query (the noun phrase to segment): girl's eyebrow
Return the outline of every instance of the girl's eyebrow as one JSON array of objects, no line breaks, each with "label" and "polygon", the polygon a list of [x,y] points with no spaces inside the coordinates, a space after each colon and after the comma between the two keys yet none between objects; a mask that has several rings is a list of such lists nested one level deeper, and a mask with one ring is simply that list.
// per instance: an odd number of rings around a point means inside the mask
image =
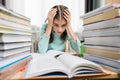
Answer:
[{"label": "girl's eyebrow", "polygon": [[66,23],[61,26],[66,26],[67,24]]}]

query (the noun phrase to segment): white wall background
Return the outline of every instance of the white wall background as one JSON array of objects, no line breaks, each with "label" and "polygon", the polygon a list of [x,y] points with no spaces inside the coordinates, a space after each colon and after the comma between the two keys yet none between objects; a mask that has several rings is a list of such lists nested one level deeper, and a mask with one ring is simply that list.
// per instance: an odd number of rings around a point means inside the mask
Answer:
[{"label": "white wall background", "polygon": [[23,8],[25,8],[24,4],[25,6],[24,0],[6,0],[6,7],[14,11],[23,15],[24,15],[25,9]]},{"label": "white wall background", "polygon": [[78,31],[78,28],[80,28],[80,24],[82,24],[82,22],[80,20],[80,15],[84,14],[84,0],[25,0],[25,13],[24,15],[31,18],[31,24],[41,26],[44,22],[47,17],[47,14],[50,8],[57,4],[57,5],[60,4],[65,5],[70,9],[72,17],[72,22],[71,20],[73,28],[74,31]]},{"label": "white wall background", "polygon": [[71,12],[71,14],[72,20],[71,18],[72,25],[74,32],[81,33],[83,30],[82,23],[82,19],[81,21],[80,16],[84,14],[84,8],[85,10],[84,6],[85,0],[6,0],[6,4],[8,8],[13,10],[14,11],[19,13],[25,16],[30,18],[31,20],[31,24],[37,26],[41,27],[41,26],[44,22],[47,17],[47,12],[48,14],[49,9],[55,5],[61,4],[67,6]]}]

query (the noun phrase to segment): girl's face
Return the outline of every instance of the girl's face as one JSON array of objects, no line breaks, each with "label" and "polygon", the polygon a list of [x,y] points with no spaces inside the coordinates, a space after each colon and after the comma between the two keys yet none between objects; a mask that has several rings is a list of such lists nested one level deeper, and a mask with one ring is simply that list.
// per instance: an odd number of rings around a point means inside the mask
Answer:
[{"label": "girl's face", "polygon": [[65,19],[54,19],[53,26],[53,30],[59,35],[60,35],[65,31],[67,23],[66,23]]}]

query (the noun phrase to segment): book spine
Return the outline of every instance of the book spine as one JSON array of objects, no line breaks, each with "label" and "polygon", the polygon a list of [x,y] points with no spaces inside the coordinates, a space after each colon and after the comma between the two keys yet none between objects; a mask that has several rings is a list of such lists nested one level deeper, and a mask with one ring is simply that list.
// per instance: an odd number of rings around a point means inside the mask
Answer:
[{"label": "book spine", "polygon": [[[31,41],[31,35],[22,35],[18,34],[20,35],[14,34],[1,34],[0,32],[0,43],[9,42],[18,42]],[[16,40],[16,38],[17,38],[17,39]]]},{"label": "book spine", "polygon": [[115,46],[120,47],[120,37],[118,36],[119,37],[114,36],[112,37],[97,37],[85,38],[85,44],[89,44],[98,45],[102,45],[100,44],[110,46]]},{"label": "book spine", "polygon": [[120,4],[120,0],[105,0],[106,2],[106,4],[112,3],[113,4]]},{"label": "book spine", "polygon": [[107,10],[107,11],[97,15],[91,17],[83,20],[83,24],[87,24],[95,22],[107,20],[115,18],[118,16],[120,16],[120,9],[110,9],[112,10]]},{"label": "book spine", "polygon": [[25,20],[30,21],[30,19],[24,16],[12,11],[12,10],[9,9],[2,5],[0,5],[0,10],[12,15],[20,18]]},{"label": "book spine", "polygon": [[0,19],[0,25],[7,26],[13,28],[23,29],[27,30],[31,30],[31,27],[26,26],[21,24],[16,23],[8,20]]},{"label": "book spine", "polygon": [[108,20],[107,20],[95,23],[94,24],[84,25],[84,31],[93,30],[102,29],[109,28],[117,26],[120,26],[120,18],[116,18]]},{"label": "book spine", "polygon": [[7,50],[17,48],[28,46],[31,46],[31,42],[15,42],[13,43],[1,43],[0,46],[0,50]]},{"label": "book spine", "polygon": [[9,15],[4,13],[0,13],[0,18],[11,21],[21,24],[22,24],[29,27],[30,26],[31,26],[29,22],[19,18],[12,16]]},{"label": "book spine", "polygon": [[113,8],[118,7],[113,5],[113,4],[108,4],[103,7],[99,8],[98,8],[90,12],[85,14],[82,16],[80,17],[84,19],[87,18],[88,18],[95,15],[100,14],[100,13]]},{"label": "book spine", "polygon": [[99,37],[112,36],[120,36],[120,26],[117,26],[113,28],[101,29],[97,30],[85,31],[84,30],[83,35],[85,38],[90,37]]},{"label": "book spine", "polygon": [[21,29],[17,28],[13,28],[6,26],[1,26],[0,24],[0,28],[3,30],[16,31],[27,33],[32,33],[32,31],[30,30]]},{"label": "book spine", "polygon": [[102,49],[95,48],[85,47],[86,53],[100,56],[112,59],[117,60],[119,60],[120,58],[120,51],[115,51]]},{"label": "book spine", "polygon": [[116,60],[111,59],[104,57],[102,57],[90,54],[86,54],[85,53],[84,58],[92,61],[97,63],[111,67],[119,71],[120,71],[120,62]]}]

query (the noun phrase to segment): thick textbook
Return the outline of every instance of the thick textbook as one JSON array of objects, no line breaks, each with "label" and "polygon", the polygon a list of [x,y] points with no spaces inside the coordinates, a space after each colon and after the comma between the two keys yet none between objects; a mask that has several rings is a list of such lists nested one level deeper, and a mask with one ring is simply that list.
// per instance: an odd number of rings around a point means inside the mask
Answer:
[{"label": "thick textbook", "polygon": [[28,65],[24,75],[26,75],[23,77],[28,78],[29,78],[37,76],[47,76],[51,75],[56,76],[54,75],[58,76],[57,75],[59,76],[62,75],[66,76],[65,75],[69,77],[67,78],[71,78],[76,75],[83,75],[90,74],[105,73],[105,70],[99,65],[92,62],[76,56],[71,55],[71,54],[58,51],[56,51],[52,50],[52,51],[47,52],[47,54],[32,54],[32,59]]},{"label": "thick textbook", "polygon": [[19,48],[15,48],[8,50],[0,50],[0,57],[6,57],[12,55],[22,53],[20,52],[30,51],[30,46],[27,46]]},{"label": "thick textbook", "polygon": [[8,20],[21,24],[28,26],[30,26],[30,22],[29,24],[30,20],[30,19],[24,16],[12,11],[1,5],[0,6],[0,18]]},{"label": "thick textbook", "polygon": [[3,19],[0,18],[0,25],[6,26],[11,28],[18,29],[25,30],[29,31],[27,30],[31,31],[31,27],[26,26],[21,24],[18,24],[18,23],[7,20]]},{"label": "thick textbook", "polygon": [[95,37],[85,38],[85,44],[95,45],[108,46],[120,47],[120,37],[118,36],[110,36],[108,37]]},{"label": "thick textbook", "polygon": [[22,60],[23,60],[28,57],[31,56],[30,52],[25,52],[15,55],[4,58],[0,60],[0,74],[10,67],[19,62]]},{"label": "thick textbook", "polygon": [[104,12],[111,9],[119,8],[120,6],[120,4],[108,4],[100,8],[98,8],[92,11],[81,16],[81,18],[85,19],[96,15]]},{"label": "thick textbook", "polygon": [[31,46],[31,42],[29,41],[30,42],[25,41],[27,42],[19,42],[7,43],[0,43],[0,51],[3,50],[8,50],[17,48],[21,48],[27,46]]},{"label": "thick textbook", "polygon": [[95,22],[107,20],[118,17],[120,16],[120,9],[118,8],[119,9],[114,9],[108,10],[104,12],[102,12],[102,13],[91,17],[83,20],[83,24],[89,24]]},{"label": "thick textbook", "polygon": [[[20,69],[24,66],[26,66],[31,59],[30,55],[29,57],[24,58],[26,59],[21,60],[16,63],[13,64],[1,71],[0,72],[0,80],[4,80],[2,79],[7,80],[6,78],[12,75],[14,75],[17,71],[18,73]],[[10,78],[8,78],[8,79],[9,79]]]},{"label": "thick textbook", "polygon": [[100,46],[98,47],[94,46],[96,47],[90,46],[85,46],[85,49],[86,53],[96,55],[101,56],[112,59],[117,60],[119,60],[120,58],[120,50],[116,51],[118,50],[114,51],[116,50],[106,50],[111,48],[116,49],[120,49],[120,46],[119,48],[111,47],[106,47],[102,46],[105,48],[108,48],[106,49],[100,49],[101,47]]},{"label": "thick textbook", "polygon": [[[88,37],[98,37],[102,36],[100,37],[113,36],[120,36],[120,26],[116,26],[112,28],[99,29],[97,30],[83,31],[83,35],[85,38]],[[93,27],[92,25],[91,27]]]},{"label": "thick textbook", "polygon": [[[93,23],[95,24],[84,25],[84,31],[93,30],[103,29],[117,27],[115,26],[120,26],[119,22],[120,24],[120,17],[118,18],[116,18],[112,19],[99,22]],[[91,26],[92,26],[92,27],[91,28]]]},{"label": "thick textbook", "polygon": [[120,61],[118,60],[116,60],[108,58],[95,55],[91,54],[87,54],[87,52],[84,56],[84,58],[99,64],[104,66],[108,68],[108,69],[112,69],[111,70],[116,72],[120,74]]},{"label": "thick textbook", "polygon": [[12,56],[6,57],[1,60],[0,61],[0,80],[6,80],[6,77],[10,76],[15,73],[23,66],[27,64],[31,59],[31,57],[30,52],[22,52],[24,53],[17,54]]},{"label": "thick textbook", "polygon": [[[3,30],[8,30],[20,32],[26,33],[30,33],[28,34],[32,33],[32,31],[23,29],[15,28],[10,27],[12,26],[8,26],[0,25],[0,28]],[[1,31],[0,30],[0,32],[1,32]]]},{"label": "thick textbook", "polygon": [[25,20],[30,21],[30,19],[26,17],[15,12],[7,8],[1,4],[0,5],[0,10],[12,15],[16,16]]},{"label": "thick textbook", "polygon": [[106,0],[105,3],[108,4],[110,3],[115,4],[120,4],[120,0]]},{"label": "thick textbook", "polygon": [[14,42],[18,42],[31,41],[31,35],[27,35],[19,34],[4,34],[0,33],[0,43],[5,43]]}]

